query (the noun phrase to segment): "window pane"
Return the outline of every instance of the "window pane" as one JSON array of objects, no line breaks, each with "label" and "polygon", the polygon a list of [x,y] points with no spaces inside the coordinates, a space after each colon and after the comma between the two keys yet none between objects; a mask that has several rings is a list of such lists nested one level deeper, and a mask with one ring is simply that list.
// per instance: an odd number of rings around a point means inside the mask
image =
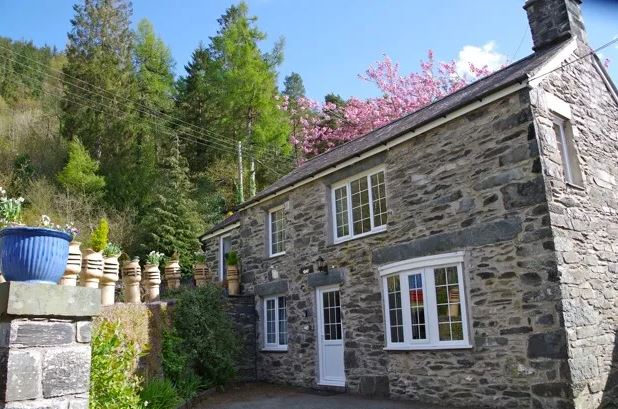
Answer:
[{"label": "window pane", "polygon": [[342,339],[342,330],[340,304],[339,290],[332,291],[324,292],[322,296],[323,306],[322,304],[324,321],[323,323],[324,329],[324,340],[337,340]]},{"label": "window pane", "polygon": [[368,177],[363,177],[350,183],[350,188],[352,203],[353,232],[355,235],[364,233],[371,230],[370,207],[369,202]]},{"label": "window pane", "polygon": [[271,254],[275,254],[283,252],[285,249],[285,227],[284,210],[283,208],[270,213],[271,221]]},{"label": "window pane", "polygon": [[434,269],[436,284],[436,304],[439,327],[439,339],[442,341],[463,340],[462,311],[461,312],[460,291],[456,266],[450,266],[448,267]]},{"label": "window pane", "polygon": [[371,183],[373,203],[372,202],[373,210],[373,219],[374,227],[385,225],[387,222],[387,215],[384,178],[384,172],[380,172],[371,176]]},{"label": "window pane", "polygon": [[425,339],[426,334],[425,321],[425,311],[424,296],[422,284],[422,274],[413,274],[408,276],[409,288],[412,334],[412,339]]},{"label": "window pane", "polygon": [[335,190],[335,219],[336,223],[337,237],[343,237],[349,235],[348,213],[347,190],[345,186]]},{"label": "window pane", "polygon": [[275,311],[275,299],[267,299],[266,302],[266,344],[275,344],[277,341],[276,334]]},{"label": "window pane", "polygon": [[389,303],[388,308],[390,320],[390,324],[391,342],[396,343],[404,342],[403,325],[403,319],[401,303],[401,293],[399,276],[391,276],[387,278],[387,287]]},{"label": "window pane", "polygon": [[278,328],[279,334],[279,342],[278,340],[279,345],[287,345],[287,312],[286,297],[278,297],[278,304],[279,324]]}]

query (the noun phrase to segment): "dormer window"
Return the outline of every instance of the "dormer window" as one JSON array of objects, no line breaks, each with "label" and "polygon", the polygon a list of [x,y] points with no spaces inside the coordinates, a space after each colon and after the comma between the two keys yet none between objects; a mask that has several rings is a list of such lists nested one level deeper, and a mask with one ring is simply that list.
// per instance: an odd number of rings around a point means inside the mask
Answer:
[{"label": "dormer window", "polygon": [[385,189],[385,173],[383,169],[374,169],[338,183],[332,186],[332,195],[333,235],[335,243],[386,230],[387,221],[386,194]]}]

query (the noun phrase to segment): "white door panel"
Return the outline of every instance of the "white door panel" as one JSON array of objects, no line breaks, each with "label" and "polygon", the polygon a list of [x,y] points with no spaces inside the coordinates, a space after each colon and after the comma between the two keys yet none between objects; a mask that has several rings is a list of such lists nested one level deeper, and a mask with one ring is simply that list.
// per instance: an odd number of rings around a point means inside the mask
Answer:
[{"label": "white door panel", "polygon": [[317,321],[318,327],[319,374],[319,383],[324,385],[345,386],[344,352],[343,345],[343,326],[341,314],[340,293],[338,287],[324,287],[316,290],[318,313]]}]

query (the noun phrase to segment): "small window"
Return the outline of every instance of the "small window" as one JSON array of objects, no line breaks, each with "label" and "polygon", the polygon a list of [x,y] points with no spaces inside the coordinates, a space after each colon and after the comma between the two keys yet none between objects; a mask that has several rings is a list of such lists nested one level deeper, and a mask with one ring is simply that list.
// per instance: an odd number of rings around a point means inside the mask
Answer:
[{"label": "small window", "polygon": [[284,296],[264,298],[264,349],[269,350],[287,350],[287,340],[288,336],[287,325],[287,312],[286,297]]},{"label": "small window", "polygon": [[275,256],[285,254],[285,210],[284,205],[273,209],[269,213],[269,256]]},{"label": "small window", "polygon": [[570,122],[560,117],[554,117],[553,129],[557,143],[562,162],[564,178],[565,182],[579,186],[583,186],[583,179],[578,159],[573,140],[572,127]]},{"label": "small window", "polygon": [[334,241],[339,242],[353,238],[385,230],[387,222],[386,194],[385,189],[384,170],[373,171],[340,183],[333,186],[332,190]]},{"label": "small window", "polygon": [[383,279],[386,323],[387,349],[433,349],[470,348],[463,282],[463,270],[462,255],[434,256],[428,257],[426,261],[421,259],[398,263],[393,267],[387,266],[381,269]]}]

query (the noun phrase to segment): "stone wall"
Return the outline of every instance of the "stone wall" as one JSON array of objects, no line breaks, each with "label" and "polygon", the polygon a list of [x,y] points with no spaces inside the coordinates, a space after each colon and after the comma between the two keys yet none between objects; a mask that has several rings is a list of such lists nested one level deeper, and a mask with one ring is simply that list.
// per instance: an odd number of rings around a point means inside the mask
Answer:
[{"label": "stone wall", "polygon": [[[206,259],[206,264],[214,280],[218,280],[219,275],[220,257],[220,236],[216,236],[203,241],[203,248],[205,249]],[[238,252],[240,245],[239,229],[237,228],[225,233],[225,235],[229,234],[231,239],[231,249]],[[242,266],[244,261],[241,256],[239,262],[241,270],[241,274],[243,274]],[[251,282],[251,277],[244,277],[244,282]]]},{"label": "stone wall", "polygon": [[17,283],[0,284],[0,313],[2,317],[0,324],[0,408],[13,409],[41,408],[60,409],[87,409],[90,378],[91,346],[91,317],[99,311],[100,294],[97,289]]},{"label": "stone wall", "polygon": [[254,381],[257,379],[256,368],[256,333],[255,329],[256,321],[255,305],[253,295],[247,296],[230,296],[228,299],[230,306],[229,315],[234,325],[241,343],[241,350],[237,366],[237,375],[236,380],[241,381]]},{"label": "stone wall", "polygon": [[[618,385],[618,302],[618,103],[610,94],[597,68],[591,62],[591,58],[587,57],[547,77],[533,96],[535,123],[541,146],[543,172],[546,180],[551,224],[555,238],[559,277],[563,294],[563,318],[568,337],[569,366],[577,408],[596,408],[618,398],[610,389]],[[551,127],[552,121],[550,114],[551,106],[547,92],[568,103],[572,114],[573,135],[584,179],[582,188],[565,184],[562,174],[562,164]],[[590,50],[584,46],[577,52],[580,57]]]},{"label": "stone wall", "polygon": [[[289,336],[288,352],[258,352],[258,380],[312,387],[317,383],[317,366],[314,289],[302,268],[314,265],[319,255],[340,271],[347,386],[349,391],[467,406],[471,404],[494,408],[564,407],[569,390],[565,373],[566,339],[560,317],[560,294],[553,243],[528,91],[522,90],[397,146],[384,153],[242,212],[240,232],[243,288],[248,292],[272,285],[287,293]],[[383,310],[378,265],[402,257],[415,257],[465,249],[465,273],[474,348],[461,350],[385,352]],[[389,218],[387,232],[332,245],[329,216],[329,185],[344,177],[372,167],[381,162],[386,166],[386,183]],[[267,210],[288,200],[286,255],[268,259],[265,238]],[[259,348],[262,344],[263,323],[261,297],[257,296]]]}]

